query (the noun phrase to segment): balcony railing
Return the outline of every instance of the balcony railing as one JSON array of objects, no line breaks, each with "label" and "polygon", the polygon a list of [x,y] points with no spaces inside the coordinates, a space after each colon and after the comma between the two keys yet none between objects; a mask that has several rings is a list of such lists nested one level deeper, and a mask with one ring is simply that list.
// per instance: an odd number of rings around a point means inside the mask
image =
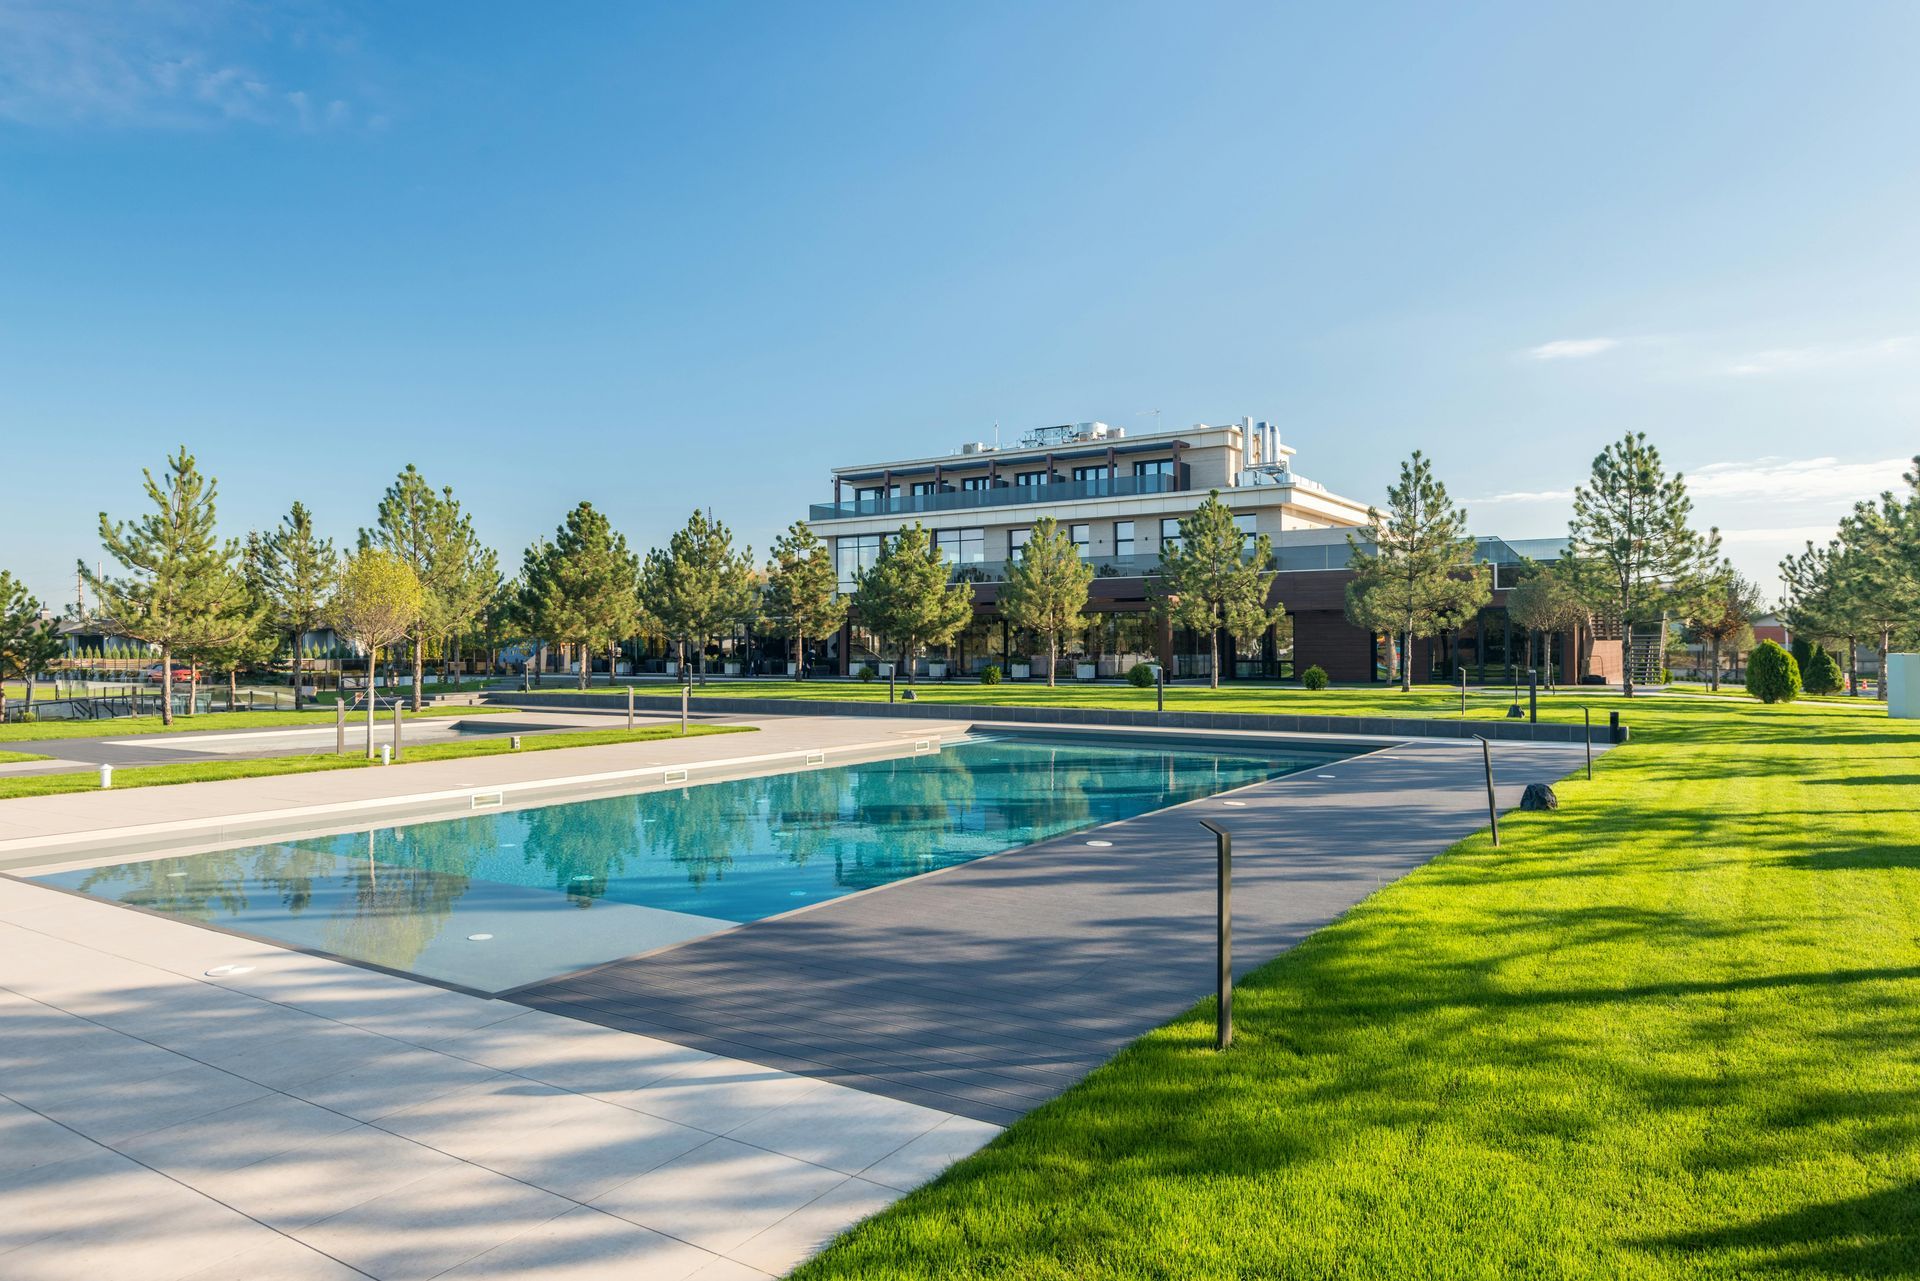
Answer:
[{"label": "balcony railing", "polygon": [[[1093,566],[1095,578],[1139,577],[1159,572],[1160,559],[1158,554],[1141,554],[1093,556],[1086,559]],[[1005,581],[1011,561],[996,560],[962,563],[953,566],[955,581],[993,582]]]},{"label": "balcony railing", "polygon": [[1061,481],[1038,486],[1000,485],[990,489],[946,491],[930,494],[904,494],[811,505],[809,519],[814,521],[881,516],[903,516],[1019,505],[1037,505],[1085,499],[1143,496],[1179,491],[1175,476],[1164,474],[1151,474],[1080,481]]}]

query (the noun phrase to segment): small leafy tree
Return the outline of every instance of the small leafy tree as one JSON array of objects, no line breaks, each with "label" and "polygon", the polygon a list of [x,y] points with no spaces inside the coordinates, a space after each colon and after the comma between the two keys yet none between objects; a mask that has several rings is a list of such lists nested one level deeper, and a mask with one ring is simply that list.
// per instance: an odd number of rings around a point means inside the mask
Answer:
[{"label": "small leafy tree", "polygon": [[1347,615],[1356,625],[1401,639],[1400,681],[1403,692],[1412,689],[1412,646],[1416,638],[1430,637],[1472,615],[1489,601],[1492,587],[1485,566],[1474,563],[1474,542],[1467,532],[1465,511],[1453,503],[1423,455],[1417,450],[1402,467],[1398,484],[1389,487],[1389,511],[1384,514],[1371,507],[1364,541],[1348,534],[1353,576],[1346,589]]},{"label": "small leafy tree", "polygon": [[603,648],[609,655],[610,682],[617,665],[617,646],[640,629],[641,615],[638,593],[639,562],[623,538],[591,504],[583,501],[566,516],[551,542],[538,541],[528,550],[522,574],[526,612],[535,622],[535,629],[550,640],[579,647],[581,657],[578,684],[584,690],[590,683],[591,653]]},{"label": "small leafy tree", "polygon": [[1001,613],[1015,629],[1037,633],[1046,639],[1048,646],[1048,685],[1054,686],[1061,636],[1086,628],[1085,610],[1094,568],[1082,560],[1069,534],[1051,517],[1040,517],[1032,526],[1028,541],[1009,570],[998,600]]},{"label": "small leafy tree", "polygon": [[373,681],[377,650],[411,635],[425,607],[425,594],[412,567],[396,554],[376,547],[363,547],[345,563],[332,604],[336,630],[365,651],[368,676],[367,698],[368,758],[372,759],[376,704]]},{"label": "small leafy tree", "polygon": [[295,710],[304,707],[302,668],[311,648],[303,637],[320,626],[327,612],[339,569],[339,558],[331,540],[318,537],[310,511],[296,500],[279,525],[264,537],[255,571],[271,610],[271,618],[290,643]]},{"label": "small leafy tree", "polygon": [[1730,564],[1724,563],[1700,583],[1685,602],[1687,621],[1694,634],[1709,646],[1710,660],[1709,683],[1711,690],[1719,690],[1722,648],[1751,634],[1751,623],[1763,610],[1759,588],[1734,570]]},{"label": "small leafy tree", "polygon": [[735,552],[730,529],[697,509],[684,527],[673,535],[667,548],[649,551],[640,575],[640,601],[646,616],[679,645],[683,669],[690,644],[694,651],[697,676],[704,682],[705,644],[708,638],[756,616],[760,599],[750,547]]},{"label": "small leafy tree", "polygon": [[235,566],[238,544],[218,539],[215,530],[216,481],[202,475],[183,445],[169,460],[164,480],[157,480],[151,471],[143,472],[145,493],[155,509],[134,521],[114,522],[104,511],[99,515],[99,532],[104,549],[124,570],[119,577],[98,576],[81,561],[78,572],[97,597],[109,626],[118,634],[157,648],[160,663],[163,724],[171,725],[174,656],[236,634],[251,617]]},{"label": "small leafy tree", "polygon": [[1508,592],[1506,607],[1512,623],[1527,632],[1528,665],[1545,668],[1547,684],[1553,684],[1550,643],[1537,664],[1532,649],[1535,632],[1549,635],[1585,625],[1590,617],[1573,581],[1567,562],[1536,563],[1528,562],[1521,566],[1519,582]]},{"label": "small leafy tree", "polygon": [[500,578],[496,554],[477,539],[469,518],[448,486],[436,492],[411,462],[387,489],[379,505],[375,527],[360,531],[360,547],[378,546],[398,556],[412,568],[422,588],[422,609],[407,635],[413,681],[411,700],[415,711],[423,705],[426,640],[447,641],[471,624],[489,602]]},{"label": "small leafy tree", "polygon": [[1583,594],[1597,611],[1619,618],[1623,632],[1623,695],[1633,696],[1631,651],[1635,625],[1664,619],[1666,611],[1719,559],[1720,539],[1716,528],[1703,537],[1690,527],[1692,505],[1682,475],[1667,475],[1657,449],[1647,444],[1645,433],[1629,433],[1595,457],[1589,482],[1574,491],[1569,553],[1580,568]]},{"label": "small leafy tree", "polygon": [[264,580],[263,563],[266,557],[264,540],[256,533],[250,533],[242,557],[240,593],[247,604],[245,610],[222,635],[210,637],[193,651],[196,662],[204,662],[210,671],[224,673],[227,679],[229,710],[236,704],[239,671],[269,664],[278,654],[281,638]]},{"label": "small leafy tree", "polygon": [[931,541],[928,531],[918,521],[902,527],[880,552],[873,565],[860,574],[852,600],[853,612],[876,634],[894,646],[910,683],[913,679],[911,657],[920,646],[948,645],[973,618],[972,589],[967,583],[951,583],[951,568]]},{"label": "small leafy tree", "polygon": [[1765,703],[1792,702],[1802,690],[1802,679],[1797,665],[1789,651],[1769,639],[1760,643],[1750,656],[1747,670],[1746,685],[1748,692]]},{"label": "small leafy tree", "polygon": [[1219,687],[1219,632],[1225,630],[1242,644],[1251,641],[1284,616],[1284,606],[1267,604],[1273,574],[1269,567],[1273,556],[1270,537],[1261,533],[1248,548],[1245,536],[1216,490],[1179,524],[1179,542],[1161,547],[1158,576],[1148,585],[1156,612],[1176,624],[1202,632],[1208,637],[1211,687]]},{"label": "small leafy tree", "polygon": [[766,571],[765,611],[771,624],[789,629],[794,643],[794,679],[801,679],[805,663],[807,638],[817,639],[840,627],[847,615],[847,601],[839,594],[837,575],[827,546],[805,523],[796,521],[775,541]]}]

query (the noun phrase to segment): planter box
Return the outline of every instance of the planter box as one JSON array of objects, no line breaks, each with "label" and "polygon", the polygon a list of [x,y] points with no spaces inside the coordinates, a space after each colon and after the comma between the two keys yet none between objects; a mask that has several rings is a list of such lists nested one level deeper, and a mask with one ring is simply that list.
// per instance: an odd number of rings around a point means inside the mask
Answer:
[{"label": "planter box", "polygon": [[1015,662],[1010,665],[1010,678],[1016,680],[1026,680],[1031,678],[1031,666],[1027,663]]},{"label": "planter box", "polygon": [[880,663],[874,665],[878,674],[878,678],[883,680],[888,678],[894,674],[895,664],[890,663]]},{"label": "planter box", "polygon": [[741,662],[725,662],[723,669],[723,674],[729,676],[740,676],[742,668]]},{"label": "planter box", "polygon": [[1085,663],[1076,663],[1074,669],[1075,679],[1079,681],[1092,681],[1096,679],[1097,671],[1095,664]]},{"label": "planter box", "polygon": [[945,680],[948,673],[948,664],[941,662],[928,663],[927,673],[930,679],[937,680]]},{"label": "planter box", "polygon": [[678,675],[680,671],[680,665],[677,661],[671,660],[667,660],[664,665],[665,674],[670,675]]}]

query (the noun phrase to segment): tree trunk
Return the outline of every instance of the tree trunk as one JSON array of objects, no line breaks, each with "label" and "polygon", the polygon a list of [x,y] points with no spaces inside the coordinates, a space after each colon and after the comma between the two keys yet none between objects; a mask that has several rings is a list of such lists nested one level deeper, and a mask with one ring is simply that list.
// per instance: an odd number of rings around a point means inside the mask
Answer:
[{"label": "tree trunk", "polygon": [[1879,668],[1876,697],[1878,701],[1887,702],[1888,694],[1888,662],[1890,647],[1890,629],[1882,628],[1879,649]]},{"label": "tree trunk", "polygon": [[1623,642],[1622,659],[1622,692],[1624,697],[1631,698],[1634,694],[1634,687],[1632,666],[1633,632],[1629,621],[1623,620],[1622,625]]},{"label": "tree trunk", "polygon": [[293,689],[293,707],[296,712],[303,709],[302,691],[303,687],[301,679],[302,669],[301,634],[299,629],[295,628],[292,635],[292,655],[291,670]]},{"label": "tree trunk", "polygon": [[1857,649],[1857,637],[1850,637],[1846,638],[1847,649],[1848,696],[1853,697],[1858,688]]},{"label": "tree trunk", "polygon": [[237,665],[229,669],[228,691],[229,695],[229,712],[234,711],[237,701]]},{"label": "tree trunk", "polygon": [[412,639],[411,653],[412,665],[412,677],[411,710],[417,713],[421,710],[424,675],[424,633],[418,633]]},{"label": "tree trunk", "polygon": [[198,662],[191,662],[189,668],[189,701],[186,715],[191,716],[195,714],[197,702],[197,691],[199,676]]},{"label": "tree trunk", "polygon": [[1211,689],[1217,690],[1219,686],[1219,629],[1217,623],[1210,619],[1209,628],[1210,652],[1209,650],[1210,685]]},{"label": "tree trunk", "polygon": [[579,670],[577,684],[578,689],[584,691],[588,689],[590,685],[591,651],[588,645],[583,642],[577,648]]},{"label": "tree trunk", "polygon": [[1056,683],[1057,655],[1058,646],[1056,635],[1049,633],[1049,653],[1048,684],[1051,689]]},{"label": "tree trunk", "polygon": [[1412,631],[1408,629],[1402,631],[1400,660],[1401,692],[1406,693],[1411,691],[1412,676],[1411,665],[1412,643]]},{"label": "tree trunk", "polygon": [[170,646],[163,645],[160,652],[162,699],[162,718],[163,726],[171,726],[173,722],[171,703],[172,680],[171,676],[172,666]]},{"label": "tree trunk", "polygon": [[794,668],[792,673],[793,679],[798,680],[802,679],[805,649],[803,629],[796,627]]},{"label": "tree trunk", "polygon": [[377,647],[369,644],[367,662],[367,736],[365,753],[366,759],[371,760],[375,758],[376,700],[374,687]]},{"label": "tree trunk", "polygon": [[1718,692],[1720,685],[1720,640],[1716,635],[1711,642],[1711,655],[1710,692]]}]

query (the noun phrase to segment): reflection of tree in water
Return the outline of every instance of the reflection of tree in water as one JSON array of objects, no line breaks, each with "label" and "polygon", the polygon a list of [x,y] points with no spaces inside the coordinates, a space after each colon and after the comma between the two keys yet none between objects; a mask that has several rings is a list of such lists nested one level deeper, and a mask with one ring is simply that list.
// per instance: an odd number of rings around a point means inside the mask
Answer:
[{"label": "reflection of tree in water", "polygon": [[281,902],[291,914],[298,915],[310,905],[316,880],[333,876],[337,872],[339,856],[329,846],[300,841],[263,847],[253,855],[252,876],[262,885],[278,894]]},{"label": "reflection of tree in water", "polygon": [[[446,861],[453,851],[449,839],[437,834],[416,846],[421,865],[400,861],[414,854],[397,848],[410,842],[409,833],[388,831],[365,833],[363,854],[341,870],[351,902],[351,912],[343,911],[328,921],[322,945],[329,951],[392,968],[409,969],[423,950],[440,934],[459,899],[466,893],[471,881],[465,871],[444,870],[427,864]],[[463,869],[471,855],[467,853],[456,860]],[[460,820],[448,826],[464,826],[476,820]],[[440,825],[428,824],[414,832]]]},{"label": "reflection of tree in water", "polygon": [[83,892],[164,913],[203,921],[244,911],[248,904],[246,889],[250,859],[248,851],[220,851],[209,853],[91,869],[76,887]]},{"label": "reflection of tree in water", "polygon": [[684,870],[690,883],[697,886],[722,878],[734,861],[734,851],[748,847],[758,815],[759,780],[743,780],[738,782],[689,787],[675,793],[654,793],[644,811],[650,821],[641,828],[642,839],[649,852],[660,853]]},{"label": "reflection of tree in water", "polygon": [[569,805],[549,806],[529,811],[524,815],[523,858],[528,864],[540,863],[549,871],[555,887],[566,892],[575,905],[584,908],[605,895],[609,878],[619,875],[642,841],[640,797],[628,794]]},{"label": "reflection of tree in water", "polygon": [[883,884],[944,865],[955,846],[955,831],[968,825],[979,782],[974,772],[955,757],[942,754],[917,756],[867,764],[851,775],[854,819],[869,838],[845,844],[835,851],[836,883],[857,889]]},{"label": "reflection of tree in water", "polygon": [[765,780],[764,788],[771,839],[794,865],[803,865],[814,855],[833,849],[842,837],[842,795],[848,771],[842,769],[804,771],[773,776]]}]

